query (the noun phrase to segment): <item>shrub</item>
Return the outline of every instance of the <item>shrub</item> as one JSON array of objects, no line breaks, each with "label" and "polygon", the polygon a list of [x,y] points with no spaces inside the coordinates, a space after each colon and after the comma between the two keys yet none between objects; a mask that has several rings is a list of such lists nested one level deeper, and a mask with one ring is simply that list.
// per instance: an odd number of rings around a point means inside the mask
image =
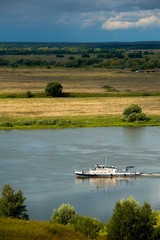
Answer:
[{"label": "shrub", "polygon": [[26,92],[27,98],[30,98],[34,96],[31,92],[32,91],[28,91]]},{"label": "shrub", "polygon": [[88,238],[92,238],[90,239],[97,238],[99,236],[99,232],[103,229],[104,229],[104,223],[102,223],[98,220],[94,218],[92,218],[88,216],[86,216],[76,215],[74,220],[73,221],[74,229],[79,232],[80,232],[85,236]]},{"label": "shrub", "polygon": [[124,109],[123,113],[124,115],[128,115],[134,113],[141,113],[142,111],[142,110],[138,105],[134,104],[133,104],[128,107]]},{"label": "shrub", "polygon": [[132,113],[128,115],[127,114],[126,122],[132,122],[136,121],[137,117],[137,114],[136,113]]},{"label": "shrub", "polygon": [[59,58],[64,58],[64,55],[62,54],[56,54],[56,57]]},{"label": "shrub", "polygon": [[87,53],[83,53],[82,56],[82,58],[90,58],[90,55]]},{"label": "shrub", "polygon": [[13,124],[9,122],[4,122],[2,125],[2,126],[7,127],[13,127]]},{"label": "shrub", "polygon": [[66,225],[76,231],[80,232],[85,236],[89,238],[98,238],[99,236],[103,237],[104,236],[105,238],[107,231],[106,226],[107,225],[94,218],[92,218],[88,216],[82,216],[77,214],[74,208],[69,204],[63,204],[57,209],[59,210],[54,209],[53,214],[51,218],[51,222],[56,223],[60,223]]},{"label": "shrub", "polygon": [[123,117],[122,119],[127,122],[142,121],[146,120],[147,118],[145,114],[143,112],[142,114],[142,109],[137,105],[135,104],[133,104],[128,107],[124,109],[123,113]]},{"label": "shrub", "polygon": [[74,60],[76,59],[72,56],[71,56],[67,59],[70,60]]},{"label": "shrub", "polygon": [[136,120],[139,121],[143,121],[147,119],[146,115],[143,113],[138,113],[140,114],[136,114]]},{"label": "shrub", "polygon": [[76,212],[74,208],[75,207],[73,207],[69,204],[63,204],[57,209],[59,210],[54,209],[53,214],[51,218],[51,221],[54,222],[60,223],[65,225],[68,224],[71,219],[74,218],[75,214],[76,216]]},{"label": "shrub", "polygon": [[59,82],[53,82],[55,81],[48,83],[45,89],[45,92],[46,96],[59,97],[62,95],[62,91],[63,87],[62,86]]}]

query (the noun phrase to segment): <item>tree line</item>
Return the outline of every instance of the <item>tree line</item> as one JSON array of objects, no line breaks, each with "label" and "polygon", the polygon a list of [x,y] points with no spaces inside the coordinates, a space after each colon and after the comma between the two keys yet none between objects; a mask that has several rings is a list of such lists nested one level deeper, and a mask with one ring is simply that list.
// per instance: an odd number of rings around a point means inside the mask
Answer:
[{"label": "tree line", "polygon": [[96,48],[105,49],[114,49],[112,48],[118,49],[122,48],[123,49],[139,50],[140,49],[160,49],[160,41],[140,41],[138,42],[0,42],[0,48],[4,48],[13,49],[17,48],[21,49],[26,48],[36,49],[41,48],[50,48],[48,49],[55,48],[60,48],[58,49],[67,48],[73,48],[92,49]]},{"label": "tree line", "polygon": [[20,67],[45,67],[49,68],[53,67],[70,68],[80,68],[89,66],[92,67],[112,69],[131,69],[132,71],[150,69],[160,69],[160,58],[157,56],[153,56],[153,52],[143,51],[145,52],[139,51],[133,51],[128,53],[124,53],[124,51],[120,50],[111,50],[104,53],[101,52],[96,54],[90,54],[86,52],[82,53],[81,56],[77,55],[78,56],[72,55],[67,55],[60,53],[50,56],[47,60],[47,56],[45,56],[45,59],[38,57],[38,55],[25,58],[24,59],[22,55],[19,59],[14,60],[14,56],[10,59],[7,59],[1,55],[0,60],[0,67],[11,67],[15,68]]}]

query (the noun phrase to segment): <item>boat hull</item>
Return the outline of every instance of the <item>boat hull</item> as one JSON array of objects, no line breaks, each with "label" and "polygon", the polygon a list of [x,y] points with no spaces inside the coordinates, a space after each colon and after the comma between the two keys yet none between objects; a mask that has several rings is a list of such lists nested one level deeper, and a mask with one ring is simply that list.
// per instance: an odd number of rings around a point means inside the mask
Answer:
[{"label": "boat hull", "polygon": [[140,176],[140,173],[124,173],[108,174],[96,174],[82,173],[78,172],[80,173],[75,173],[77,178],[92,178],[90,177],[95,178],[105,178],[120,177],[129,177]]}]

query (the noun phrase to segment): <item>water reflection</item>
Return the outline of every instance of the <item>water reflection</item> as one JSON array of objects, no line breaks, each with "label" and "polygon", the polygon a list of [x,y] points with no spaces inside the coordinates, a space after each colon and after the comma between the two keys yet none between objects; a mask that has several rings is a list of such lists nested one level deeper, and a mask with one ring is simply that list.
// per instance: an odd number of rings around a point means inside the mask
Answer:
[{"label": "water reflection", "polygon": [[97,190],[101,188],[106,189],[110,188],[111,187],[116,187],[123,182],[124,185],[124,183],[129,184],[131,181],[133,184],[133,181],[138,180],[141,178],[138,176],[130,178],[128,177],[124,177],[108,178],[76,178],[75,181],[76,184],[85,184],[87,182],[90,184],[88,185],[95,186]]}]

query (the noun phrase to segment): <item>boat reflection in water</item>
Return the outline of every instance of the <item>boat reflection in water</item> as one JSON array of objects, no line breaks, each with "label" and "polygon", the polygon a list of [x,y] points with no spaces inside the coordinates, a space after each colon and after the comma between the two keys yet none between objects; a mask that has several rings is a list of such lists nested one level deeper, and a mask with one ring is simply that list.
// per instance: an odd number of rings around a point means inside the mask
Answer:
[{"label": "boat reflection in water", "polygon": [[107,189],[105,188],[114,187],[118,186],[118,184],[123,183],[121,182],[128,184],[134,180],[139,180],[140,177],[138,176],[136,176],[131,178],[129,177],[119,177],[113,178],[115,177],[105,178],[76,178],[75,181],[76,184],[81,183],[83,183],[87,182],[91,185],[96,187],[97,189],[102,188]]}]

